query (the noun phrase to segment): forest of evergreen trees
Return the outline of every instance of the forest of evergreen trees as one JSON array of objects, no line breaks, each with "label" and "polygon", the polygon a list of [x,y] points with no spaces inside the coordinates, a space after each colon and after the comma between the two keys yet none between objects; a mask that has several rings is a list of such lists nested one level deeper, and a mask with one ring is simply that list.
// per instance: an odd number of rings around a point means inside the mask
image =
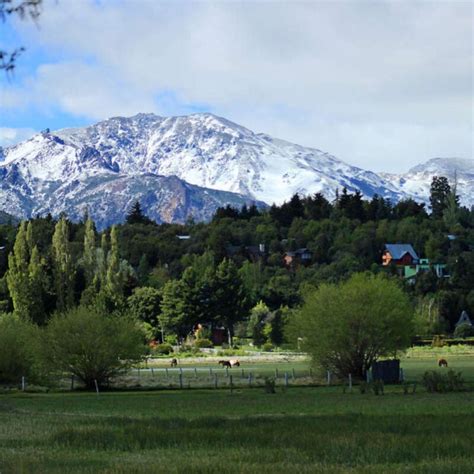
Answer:
[{"label": "forest of evergreen trees", "polygon": [[[271,342],[278,345],[283,342],[284,324],[301,302],[305,289],[327,282],[338,282],[356,272],[386,272],[399,279],[416,308],[419,334],[429,334],[452,331],[462,309],[474,316],[474,211],[459,206],[457,196],[445,178],[434,178],[431,190],[431,214],[423,205],[409,199],[394,205],[378,195],[365,202],[360,193],[350,193],[344,189],[333,203],[320,194],[306,197],[293,196],[289,202],[263,210],[245,206],[239,210],[228,207],[219,209],[210,223],[157,224],[148,219],[136,202],[124,223],[98,233],[87,214],[82,222],[72,223],[66,218],[39,217],[18,224],[0,224],[0,313],[17,313],[21,318],[43,326],[54,313],[90,305],[108,312],[118,311],[133,314],[142,321],[149,339],[170,340],[186,337],[198,323],[209,327],[223,327],[230,337],[252,337],[256,343]],[[450,278],[439,278],[432,272],[421,273],[410,284],[398,276],[395,268],[381,268],[381,254],[385,243],[410,243],[420,257],[447,264]],[[285,264],[284,254],[305,247],[310,255],[309,261]]]}]

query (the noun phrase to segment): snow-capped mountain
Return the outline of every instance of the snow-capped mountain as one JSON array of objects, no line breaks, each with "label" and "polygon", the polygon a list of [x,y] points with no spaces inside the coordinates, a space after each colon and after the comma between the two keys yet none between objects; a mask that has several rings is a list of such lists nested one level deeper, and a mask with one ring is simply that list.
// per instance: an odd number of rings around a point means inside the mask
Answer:
[{"label": "snow-capped mountain", "polygon": [[41,133],[26,141],[0,151],[0,208],[14,215],[23,217],[50,212],[54,215],[64,211],[73,218],[81,217],[86,207],[101,226],[121,221],[130,205],[138,198],[149,216],[159,221],[182,221],[191,216],[197,219],[208,219],[218,206],[229,204],[237,206],[255,199],[269,204],[283,202],[296,192],[303,194],[322,192],[330,199],[335,197],[336,190],[345,186],[351,191],[360,190],[367,198],[376,193],[395,201],[409,196],[427,202],[432,175],[447,175],[457,168],[458,188],[465,204],[474,204],[473,160],[435,159],[414,168],[404,175],[378,174],[352,166],[320,150],[304,147],[258,133],[211,114],[196,114],[188,116],[163,118],[152,114],[139,114],[131,118],[115,117],[88,127]]},{"label": "snow-capped mountain", "polygon": [[[321,191],[331,198],[335,197],[335,190],[344,186],[353,191],[359,189],[367,196],[377,192],[393,199],[399,198],[397,191],[391,190],[385,180],[376,174],[347,164],[329,154],[316,149],[307,148],[252,131],[213,114],[197,114],[186,116],[164,118],[151,114],[139,114],[130,118],[116,117],[86,128],[63,130],[55,133],[57,142],[62,142],[63,149],[54,160],[49,160],[47,168],[36,171],[41,177],[61,174],[65,166],[69,166],[71,172],[82,172],[81,167],[66,157],[68,147],[89,148],[98,152],[102,163],[93,165],[108,167],[113,170],[129,175],[146,172],[167,176],[175,175],[189,183],[208,188],[235,192],[269,203],[281,203],[296,192],[306,194]],[[18,155],[18,151],[11,150],[8,156],[9,161]]]},{"label": "snow-capped mountain", "polygon": [[443,176],[449,179],[451,186],[456,186],[456,191],[460,198],[460,202],[469,207],[474,206],[474,160],[470,159],[452,158],[434,158],[424,163],[416,166],[412,168],[406,173],[398,175],[383,173],[381,175],[403,193],[419,201],[428,202],[429,198],[431,181],[434,176]]}]

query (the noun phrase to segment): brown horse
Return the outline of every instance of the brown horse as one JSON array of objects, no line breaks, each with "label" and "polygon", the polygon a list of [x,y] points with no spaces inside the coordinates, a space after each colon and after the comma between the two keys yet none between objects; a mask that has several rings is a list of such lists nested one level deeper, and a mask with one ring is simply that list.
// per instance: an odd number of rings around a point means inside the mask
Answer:
[{"label": "brown horse", "polygon": [[172,358],[174,359],[171,359],[171,367],[177,367],[177,365],[178,363],[176,358]]},{"label": "brown horse", "polygon": [[438,366],[441,367],[446,367],[446,368],[448,367],[448,363],[446,359],[442,358],[438,359]]},{"label": "brown horse", "polygon": [[232,368],[232,365],[230,361],[225,360],[221,360],[217,362],[219,363],[218,364],[222,365],[222,367]]}]

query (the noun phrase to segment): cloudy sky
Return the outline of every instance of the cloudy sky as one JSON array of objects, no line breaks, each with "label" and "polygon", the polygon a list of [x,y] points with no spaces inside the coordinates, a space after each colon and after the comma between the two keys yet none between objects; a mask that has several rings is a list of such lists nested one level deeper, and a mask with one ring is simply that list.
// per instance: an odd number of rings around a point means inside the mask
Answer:
[{"label": "cloudy sky", "polygon": [[23,44],[26,48],[13,78],[0,77],[0,146],[14,143],[41,129],[86,125],[111,116],[150,112],[162,115],[178,115],[209,111],[261,132],[329,152],[350,163],[377,171],[404,171],[415,164],[437,156],[473,158],[473,84],[474,4],[470,1],[337,1],[240,1],[222,0],[194,2],[182,0],[47,0],[37,26],[27,21],[8,21],[0,26],[0,49],[10,49]]}]

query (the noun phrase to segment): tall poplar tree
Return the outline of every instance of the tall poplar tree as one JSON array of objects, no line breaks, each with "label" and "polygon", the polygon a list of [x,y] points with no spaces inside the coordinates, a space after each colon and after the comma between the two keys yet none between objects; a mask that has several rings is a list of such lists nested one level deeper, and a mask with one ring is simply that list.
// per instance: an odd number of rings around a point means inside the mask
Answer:
[{"label": "tall poplar tree", "polygon": [[94,224],[90,217],[86,220],[85,227],[84,239],[83,260],[83,264],[87,286],[91,285],[94,279],[97,269],[97,257],[96,240]]},{"label": "tall poplar tree", "polygon": [[37,248],[34,244],[32,228],[32,223],[21,222],[16,238],[13,250],[8,259],[9,267],[6,277],[9,292],[12,299],[14,311],[18,316],[25,320],[29,320],[40,324],[44,322],[45,318],[44,303],[43,299],[46,282],[46,277],[44,269],[44,263],[41,259]]},{"label": "tall poplar tree", "polygon": [[66,219],[63,216],[56,224],[52,240],[52,247],[53,267],[54,279],[57,301],[56,305],[58,310],[63,311],[73,306],[74,298],[74,266],[70,249],[69,234],[69,227]]},{"label": "tall poplar tree", "polygon": [[122,296],[124,282],[121,270],[117,231],[116,226],[112,226],[110,233],[110,250],[108,254],[107,262],[106,286],[110,295],[117,296]]}]

